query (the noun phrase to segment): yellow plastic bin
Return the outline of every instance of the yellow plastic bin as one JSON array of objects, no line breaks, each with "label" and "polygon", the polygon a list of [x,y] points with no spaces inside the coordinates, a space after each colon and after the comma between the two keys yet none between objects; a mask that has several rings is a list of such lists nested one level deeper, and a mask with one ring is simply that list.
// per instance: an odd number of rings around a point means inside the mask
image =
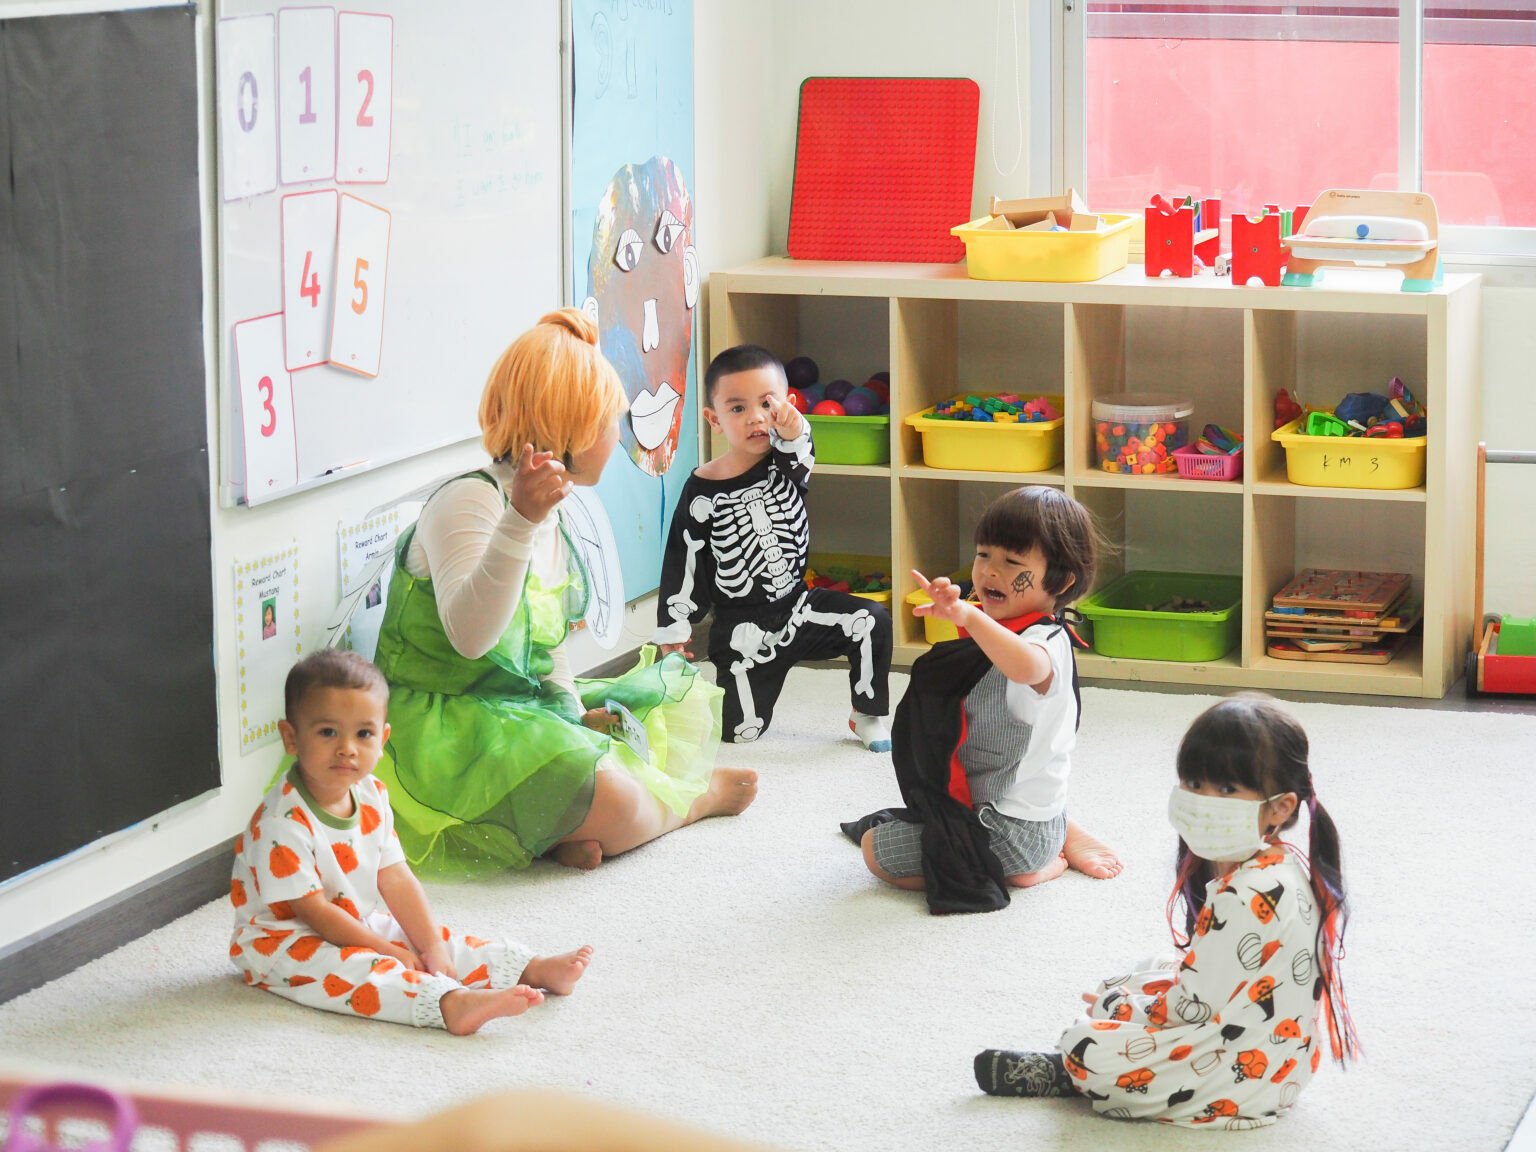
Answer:
[{"label": "yellow plastic bin", "polygon": [[885,588],[879,590],[850,593],[861,598],[866,598],[889,608],[892,603],[893,595],[890,584],[890,558],[870,555],[813,552],[808,555],[808,568],[817,574],[836,580],[846,580],[851,585],[866,582],[873,577],[884,577]]},{"label": "yellow plastic bin", "polygon": [[1091,232],[1009,230],[985,227],[990,215],[950,229],[952,234],[962,239],[966,247],[968,276],[978,279],[1047,282],[1079,282],[1097,280],[1126,266],[1134,219],[1127,215],[1103,213],[1100,228]]},{"label": "yellow plastic bin", "polygon": [[[923,461],[927,466],[940,469],[1000,472],[1043,472],[1061,463],[1064,453],[1063,434],[1064,416],[1051,421],[1004,423],[933,418],[934,405],[905,418],[905,423],[921,433]],[[1045,397],[1059,411],[1063,410],[1065,400],[1059,394]],[[998,393],[965,393],[985,398]]]},{"label": "yellow plastic bin", "polygon": [[1299,418],[1274,431],[1271,438],[1285,447],[1287,462],[1287,475],[1290,482],[1301,485],[1386,490],[1416,488],[1424,483],[1426,472],[1426,436],[1408,438],[1308,436],[1297,431],[1304,418]]}]

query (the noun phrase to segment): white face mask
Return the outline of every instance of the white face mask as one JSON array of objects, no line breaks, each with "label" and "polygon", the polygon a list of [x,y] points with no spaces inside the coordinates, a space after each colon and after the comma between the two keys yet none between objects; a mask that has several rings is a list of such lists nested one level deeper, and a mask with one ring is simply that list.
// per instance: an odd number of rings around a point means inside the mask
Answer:
[{"label": "white face mask", "polygon": [[1236,797],[1200,795],[1176,784],[1169,798],[1168,816],[1172,825],[1194,854],[1205,860],[1226,862],[1246,860],[1265,847],[1267,842],[1259,830],[1259,816],[1262,806],[1278,796],[1263,801]]}]

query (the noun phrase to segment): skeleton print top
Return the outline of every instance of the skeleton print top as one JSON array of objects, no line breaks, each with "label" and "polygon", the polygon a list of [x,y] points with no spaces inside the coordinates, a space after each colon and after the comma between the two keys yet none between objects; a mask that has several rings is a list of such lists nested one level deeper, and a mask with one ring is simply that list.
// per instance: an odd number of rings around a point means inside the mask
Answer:
[{"label": "skeleton print top", "polygon": [[795,440],[783,440],[773,430],[770,451],[744,474],[724,480],[704,479],[695,472],[681,490],[664,555],[659,593],[657,643],[680,643],[689,640],[693,626],[714,607],[718,615],[759,609],[789,602],[803,590],[809,543],[809,528],[804,497],[815,460],[809,425]]},{"label": "skeleton print top", "polygon": [[1113,1118],[1153,1119],[1172,1124],[1223,1129],[1251,1128],[1273,1123],[1279,1112],[1290,1106],[1318,1067],[1326,1037],[1317,1037],[1320,978],[1316,961],[1318,918],[1308,870],[1293,848],[1277,844],[1209,883],[1191,943],[1176,968],[1155,969],[1151,961],[1133,966],[1141,969],[1103,981],[1088,1019],[1066,1030],[1058,1042],[1067,1068],[1096,1111]]}]

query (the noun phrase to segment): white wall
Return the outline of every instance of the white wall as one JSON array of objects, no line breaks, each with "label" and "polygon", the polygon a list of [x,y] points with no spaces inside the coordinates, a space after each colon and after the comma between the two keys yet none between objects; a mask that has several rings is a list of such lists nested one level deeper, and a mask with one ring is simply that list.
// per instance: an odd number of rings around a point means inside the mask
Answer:
[{"label": "white wall", "polygon": [[[696,228],[704,274],[785,249],[799,83],[813,75],[901,75],[972,76],[983,85],[975,197],[978,207],[991,193],[1016,194],[1028,189],[1027,151],[1016,169],[1009,24],[994,32],[1004,7],[993,0],[954,0],[941,8],[925,0],[783,0],[767,5],[695,0]],[[275,745],[243,757],[239,752],[232,662],[231,558],[260,552],[289,537],[298,537],[309,577],[303,584],[302,616],[315,630],[333,605],[337,587],[335,525],[442,473],[478,464],[481,456],[473,443],[430,454],[256,509],[218,510],[212,525],[223,788],[0,888],[0,950],[228,839],[246,819],[277,760]],[[1536,354],[1536,277],[1527,286],[1491,287],[1485,292],[1485,430],[1490,443],[1505,448],[1536,448],[1536,391],[1527,384]],[[1510,466],[1490,472],[1490,522],[1489,607],[1536,614],[1536,534],[1530,533],[1534,471]],[[654,601],[648,598],[630,613],[624,646],[646,639],[654,618]],[[42,4],[0,0],[0,16],[109,5],[54,1]],[[576,667],[587,668],[605,658],[582,635],[573,640]],[[208,364],[217,362],[212,342],[220,331],[210,308]],[[991,126],[1000,107],[999,127],[994,165]],[[1514,282],[1512,274],[1498,271],[1496,283]],[[707,330],[707,313],[700,318],[701,345]],[[213,300],[211,264],[205,297]],[[210,444],[219,443],[210,421]]]}]

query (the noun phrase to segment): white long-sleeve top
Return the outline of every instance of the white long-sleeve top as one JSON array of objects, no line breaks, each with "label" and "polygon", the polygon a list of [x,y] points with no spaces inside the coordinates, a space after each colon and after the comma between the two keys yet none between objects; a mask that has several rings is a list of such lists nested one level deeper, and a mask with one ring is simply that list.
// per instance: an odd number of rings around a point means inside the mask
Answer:
[{"label": "white long-sleeve top", "polygon": [[[432,579],[440,619],[452,647],[466,659],[478,659],[491,650],[506,630],[521,599],[529,568],[549,583],[563,578],[569,561],[555,511],[539,524],[527,521],[508,500],[516,465],[495,461],[482,469],[496,481],[494,486],[475,476],[461,477],[446,484],[429,498],[422,510],[403,562],[410,576]],[[555,667],[548,678],[576,696],[568,655],[563,644],[551,651]]]}]

